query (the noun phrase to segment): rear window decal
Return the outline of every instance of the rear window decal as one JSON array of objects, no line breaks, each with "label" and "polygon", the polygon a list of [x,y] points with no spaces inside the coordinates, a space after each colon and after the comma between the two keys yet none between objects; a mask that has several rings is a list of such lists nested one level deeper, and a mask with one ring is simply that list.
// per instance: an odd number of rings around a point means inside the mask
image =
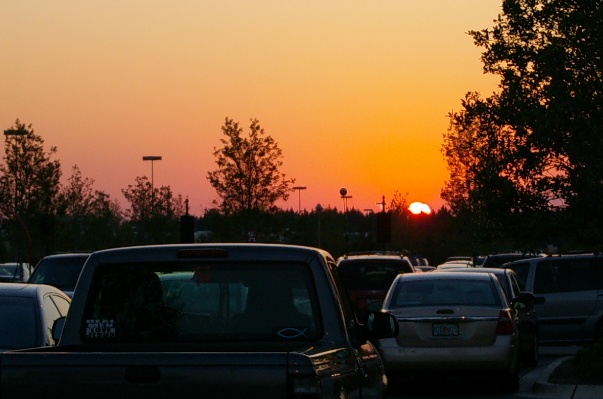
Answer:
[{"label": "rear window decal", "polygon": [[85,334],[87,338],[116,338],[116,331],[115,324],[114,320],[86,320],[86,330]]}]

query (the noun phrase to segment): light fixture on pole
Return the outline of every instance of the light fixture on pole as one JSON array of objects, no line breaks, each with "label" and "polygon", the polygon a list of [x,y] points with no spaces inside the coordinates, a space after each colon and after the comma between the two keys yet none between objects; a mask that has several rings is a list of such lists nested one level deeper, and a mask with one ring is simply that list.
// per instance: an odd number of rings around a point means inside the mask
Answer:
[{"label": "light fixture on pole", "polygon": [[298,191],[298,213],[301,213],[301,190],[305,190],[308,188],[305,186],[294,186],[293,189]]},{"label": "light fixture on pole", "polygon": [[341,188],[339,192],[340,192],[341,198],[343,199],[344,203],[344,211],[347,216],[347,199],[353,198],[351,197],[353,196],[348,196],[347,193],[347,189],[345,188]]}]

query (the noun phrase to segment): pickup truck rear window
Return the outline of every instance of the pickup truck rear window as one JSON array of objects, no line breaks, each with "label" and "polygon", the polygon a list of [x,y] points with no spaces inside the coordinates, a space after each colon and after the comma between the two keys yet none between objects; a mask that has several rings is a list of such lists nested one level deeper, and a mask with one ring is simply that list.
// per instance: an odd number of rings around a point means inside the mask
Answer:
[{"label": "pickup truck rear window", "polygon": [[89,295],[84,324],[81,330],[82,340],[86,342],[197,342],[223,340],[250,341],[275,341],[314,340],[322,334],[322,327],[316,294],[310,271],[306,264],[258,263],[241,264],[233,263],[198,264],[176,262],[169,264],[108,264],[99,266]]}]

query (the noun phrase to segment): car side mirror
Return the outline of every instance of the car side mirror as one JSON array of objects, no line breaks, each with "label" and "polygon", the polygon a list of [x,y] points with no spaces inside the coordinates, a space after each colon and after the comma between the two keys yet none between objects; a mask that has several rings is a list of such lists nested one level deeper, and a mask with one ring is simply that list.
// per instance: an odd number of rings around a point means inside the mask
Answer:
[{"label": "car side mirror", "polygon": [[65,322],[66,318],[66,316],[62,316],[54,321],[51,332],[52,332],[52,337],[56,344],[57,343],[58,343],[61,337]]},{"label": "car side mirror", "polygon": [[[536,298],[532,292],[526,291],[521,291],[518,296],[512,299],[511,304],[511,308],[522,311],[529,311],[533,308],[535,303],[538,303]],[[538,298],[545,299],[540,297]]]},{"label": "car side mirror", "polygon": [[371,338],[380,339],[397,337],[399,328],[398,322],[395,316],[387,312],[381,311],[369,312],[366,324],[367,330]]},{"label": "car side mirror", "polygon": [[370,312],[380,312],[383,302],[384,301],[379,300],[377,301],[373,301],[368,303],[367,307],[367,311]]}]

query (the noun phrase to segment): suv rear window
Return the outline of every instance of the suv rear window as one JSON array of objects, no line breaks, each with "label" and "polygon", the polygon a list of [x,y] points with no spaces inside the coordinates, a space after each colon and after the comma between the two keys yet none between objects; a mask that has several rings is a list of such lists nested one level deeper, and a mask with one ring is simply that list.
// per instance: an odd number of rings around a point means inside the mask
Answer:
[{"label": "suv rear window", "polygon": [[54,286],[63,291],[73,292],[83,266],[89,255],[75,256],[54,256],[42,259],[36,266],[28,283],[41,284],[46,284]]},{"label": "suv rear window", "polygon": [[338,266],[339,272],[348,290],[387,290],[390,286],[396,276],[401,273],[407,273],[414,272],[407,265],[407,263],[401,260],[385,260],[381,259],[367,260],[356,260],[342,261]]},{"label": "suv rear window", "polygon": [[92,287],[81,333],[83,341],[120,342],[202,342],[206,340],[269,341],[288,341],[317,339],[321,334],[322,326],[320,321],[317,298],[310,270],[307,265],[298,263],[284,264],[264,263],[242,264],[223,263],[208,265],[175,262],[151,264],[109,264],[99,266]]}]

